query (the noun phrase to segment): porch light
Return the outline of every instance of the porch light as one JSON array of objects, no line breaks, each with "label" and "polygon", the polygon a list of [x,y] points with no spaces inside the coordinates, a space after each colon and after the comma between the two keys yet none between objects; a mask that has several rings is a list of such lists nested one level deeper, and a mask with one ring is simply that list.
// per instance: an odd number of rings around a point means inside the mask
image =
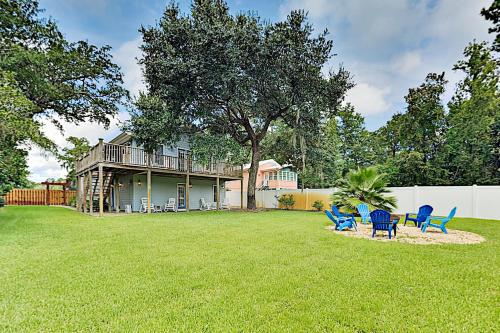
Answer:
[{"label": "porch light", "polygon": [[140,186],[142,185],[141,180],[138,180],[138,181],[137,185]]}]

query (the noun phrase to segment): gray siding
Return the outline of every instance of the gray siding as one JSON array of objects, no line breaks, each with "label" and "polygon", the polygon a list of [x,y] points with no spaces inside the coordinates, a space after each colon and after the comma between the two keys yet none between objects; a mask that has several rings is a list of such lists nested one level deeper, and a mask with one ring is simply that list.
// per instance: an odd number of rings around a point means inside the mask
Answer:
[{"label": "gray siding", "polygon": [[[163,154],[168,156],[177,157],[178,157],[178,148],[183,149],[189,150],[190,148],[189,143],[187,137],[182,137],[177,143],[173,145],[169,145],[165,144],[163,146]],[[141,146],[137,144],[136,140],[132,140],[132,147],[140,148]]]},{"label": "gray siding", "polygon": [[123,175],[118,178],[118,182],[122,184],[122,185],[123,186],[119,187],[120,191],[120,209],[124,210],[125,209],[125,205],[133,204],[133,191],[132,176],[130,175]]},{"label": "gray siding", "polygon": [[[177,203],[177,184],[184,184],[186,178],[161,176],[152,176],[151,200],[153,204],[163,206],[171,197],[175,198]],[[190,179],[192,186],[189,190],[189,197],[190,209],[200,209],[200,199],[204,198],[207,203],[213,203],[213,187],[216,183],[216,179]],[[132,203],[134,212],[140,210],[141,198],[147,197],[147,190],[146,175],[142,174],[133,176],[133,201]],[[222,189],[220,192],[222,203],[225,199],[225,193]],[[141,184],[139,187],[139,179]]]}]

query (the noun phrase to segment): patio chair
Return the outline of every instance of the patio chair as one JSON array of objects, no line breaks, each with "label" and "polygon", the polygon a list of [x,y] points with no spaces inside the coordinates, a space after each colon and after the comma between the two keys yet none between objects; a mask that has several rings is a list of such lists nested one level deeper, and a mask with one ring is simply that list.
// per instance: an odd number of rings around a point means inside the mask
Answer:
[{"label": "patio chair", "polygon": [[392,233],[394,230],[394,236],[396,236],[396,233],[398,220],[390,221],[390,217],[391,217],[390,213],[384,210],[375,210],[370,213],[370,215],[373,229],[372,234],[372,238],[375,237],[376,231],[387,231],[388,233],[389,239],[391,239]]},{"label": "patio chair", "polygon": [[177,208],[175,202],[175,198],[169,198],[168,202],[166,203],[165,204],[164,209],[163,211],[165,212],[170,211],[177,212]]},{"label": "patio chair", "polygon": [[221,203],[220,208],[220,209],[224,210],[222,209],[230,210],[230,206],[228,201],[227,198]]},{"label": "patio chair", "polygon": [[200,198],[200,210],[210,210],[211,208],[210,204],[207,203],[204,198]]},{"label": "patio chair", "polygon": [[[422,233],[425,233],[428,227],[433,227],[441,229],[444,234],[447,234],[446,224],[453,218],[456,212],[457,208],[458,207],[454,207],[450,212],[448,216],[446,217],[436,217],[428,216],[424,223],[422,225]],[[432,221],[440,221],[440,223],[432,223]]]},{"label": "patio chair", "polygon": [[[143,213],[147,213],[147,198],[141,198],[141,203],[140,212]],[[151,209],[151,212],[157,212],[157,211],[154,204],[151,201],[150,205]]]},{"label": "patio chair", "polygon": [[339,219],[334,216],[330,211],[326,210],[325,211],[325,212],[328,218],[333,222],[335,226],[335,230],[341,231],[348,228],[353,228],[357,230],[355,221],[352,219],[344,220],[346,219]]},{"label": "patio chair", "polygon": [[332,211],[335,216],[340,219],[350,219],[354,220],[354,214],[346,213],[341,213],[337,206],[336,205],[332,205]]},{"label": "patio chair", "polygon": [[[404,226],[405,224],[405,227],[407,222],[410,221],[414,222],[417,227],[421,229],[421,224],[425,221],[428,216],[430,216],[433,210],[433,207],[429,205],[424,205],[419,208],[419,210],[417,214],[413,213],[406,213]],[[410,215],[416,215],[415,217],[411,217]]]},{"label": "patio chair", "polygon": [[365,224],[368,222],[371,222],[370,211],[368,205],[364,203],[362,203],[357,206],[357,208],[359,213],[361,217],[362,223]]}]

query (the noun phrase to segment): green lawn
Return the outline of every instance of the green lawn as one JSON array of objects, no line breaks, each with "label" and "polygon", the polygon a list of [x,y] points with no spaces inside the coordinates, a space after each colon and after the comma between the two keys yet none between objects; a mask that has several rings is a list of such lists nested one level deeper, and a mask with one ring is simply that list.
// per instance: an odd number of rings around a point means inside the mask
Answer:
[{"label": "green lawn", "polygon": [[500,221],[457,219],[450,222],[450,227],[482,234],[488,241],[477,245],[415,245],[393,242],[382,242],[344,237],[326,230],[327,219],[320,213],[274,211],[255,213],[229,212],[202,212],[94,218],[63,208],[31,207],[6,207],[0,210],[0,332],[11,331],[136,331],[151,332],[177,331],[266,332],[287,331],[358,332],[425,331],[496,332],[500,331],[499,272],[499,251]]}]

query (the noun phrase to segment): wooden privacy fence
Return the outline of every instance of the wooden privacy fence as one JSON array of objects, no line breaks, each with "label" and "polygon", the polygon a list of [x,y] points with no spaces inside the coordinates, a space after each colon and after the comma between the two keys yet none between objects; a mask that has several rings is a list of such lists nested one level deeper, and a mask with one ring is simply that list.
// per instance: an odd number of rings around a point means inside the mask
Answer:
[{"label": "wooden privacy fence", "polygon": [[46,189],[14,189],[5,196],[5,203],[8,205],[66,205],[72,198],[76,196],[76,191],[72,190],[66,190],[64,195],[64,190],[55,190],[51,189],[47,191]]}]

